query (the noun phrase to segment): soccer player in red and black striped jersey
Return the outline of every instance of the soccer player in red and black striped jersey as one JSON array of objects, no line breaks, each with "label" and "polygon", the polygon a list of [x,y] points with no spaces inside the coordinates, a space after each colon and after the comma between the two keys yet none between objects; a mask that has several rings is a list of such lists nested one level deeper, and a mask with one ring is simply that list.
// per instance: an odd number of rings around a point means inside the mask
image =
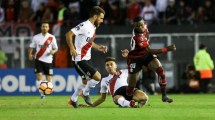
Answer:
[{"label": "soccer player in red and black striped jersey", "polygon": [[128,57],[127,61],[129,74],[128,79],[128,84],[127,91],[126,91],[128,95],[132,95],[134,91],[134,87],[136,86],[136,82],[138,78],[138,74],[139,72],[142,68],[142,66],[146,66],[147,67],[151,70],[156,71],[159,77],[159,84],[161,88],[162,97],[162,101],[165,102],[169,102],[169,103],[173,102],[173,99],[169,98],[167,95],[166,91],[167,79],[166,81],[164,70],[159,60],[156,55],[157,54],[165,53],[169,51],[174,51],[176,50],[176,46],[174,44],[161,49],[152,49],[149,44],[150,36],[149,37],[149,32],[147,28],[147,26],[144,22],[143,18],[141,17],[136,17],[134,20],[134,26],[133,35],[131,41],[131,49],[130,51],[126,50],[128,49],[122,50],[122,56],[124,57]]},{"label": "soccer player in red and black striped jersey", "polygon": [[90,89],[91,89],[97,85],[101,79],[101,75],[92,65],[90,59],[91,61],[91,48],[94,48],[101,52],[106,53],[107,51],[107,46],[99,45],[95,43],[94,42],[96,28],[98,28],[103,21],[105,13],[105,11],[101,8],[99,6],[95,6],[90,12],[90,18],[87,20],[81,23],[75,27],[70,30],[70,31],[66,33],[66,37],[68,45],[70,49],[70,53],[75,66],[76,71],[78,72],[82,79],[82,85],[78,86],[78,88],[73,94],[69,100],[68,103],[74,107],[74,108],[78,108],[77,100],[78,100],[79,93],[82,91],[83,97],[86,103],[90,105],[92,104],[92,102],[89,96]]}]

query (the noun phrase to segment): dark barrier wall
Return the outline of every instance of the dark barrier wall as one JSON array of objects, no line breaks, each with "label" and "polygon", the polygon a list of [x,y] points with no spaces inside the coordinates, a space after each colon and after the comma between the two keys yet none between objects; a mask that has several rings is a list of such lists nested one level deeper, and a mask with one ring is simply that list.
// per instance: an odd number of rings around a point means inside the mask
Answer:
[{"label": "dark barrier wall", "polygon": [[[204,32],[202,33],[210,32],[214,32],[215,30],[215,24],[200,24],[196,25],[152,25],[148,26],[149,28],[150,33],[189,33]],[[102,25],[98,28],[97,33],[98,34],[131,34],[133,27],[129,25],[130,26],[110,26]]]}]

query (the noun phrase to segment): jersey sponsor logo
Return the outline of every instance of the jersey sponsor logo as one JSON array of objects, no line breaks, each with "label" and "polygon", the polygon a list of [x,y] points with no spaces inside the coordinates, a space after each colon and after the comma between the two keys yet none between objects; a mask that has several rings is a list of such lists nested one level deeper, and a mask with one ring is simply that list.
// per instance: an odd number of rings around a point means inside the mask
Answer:
[{"label": "jersey sponsor logo", "polygon": [[39,45],[40,48],[48,48],[48,46],[46,45]]},{"label": "jersey sponsor logo", "polygon": [[87,37],[86,41],[89,42],[95,41],[94,40],[96,36],[95,32],[93,36],[94,37]]}]

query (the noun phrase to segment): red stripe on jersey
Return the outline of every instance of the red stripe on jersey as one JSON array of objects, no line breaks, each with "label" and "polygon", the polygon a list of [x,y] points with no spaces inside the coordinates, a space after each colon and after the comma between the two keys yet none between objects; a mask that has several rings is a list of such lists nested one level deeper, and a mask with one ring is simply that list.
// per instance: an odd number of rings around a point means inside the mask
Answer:
[{"label": "red stripe on jersey", "polygon": [[38,59],[43,55],[47,48],[47,46],[51,44],[53,39],[53,37],[49,37],[44,43],[42,48],[41,46],[41,48],[37,54],[36,57],[36,59]]},{"label": "red stripe on jersey", "polygon": [[85,46],[82,47],[81,52],[81,59],[86,55],[88,50],[89,50],[90,47],[92,47],[92,42],[88,42]]},{"label": "red stripe on jersey", "polygon": [[117,80],[121,74],[123,72],[119,71],[115,74],[114,75],[112,79],[111,78],[109,85],[110,89],[110,93],[113,97],[114,93],[115,84]]}]

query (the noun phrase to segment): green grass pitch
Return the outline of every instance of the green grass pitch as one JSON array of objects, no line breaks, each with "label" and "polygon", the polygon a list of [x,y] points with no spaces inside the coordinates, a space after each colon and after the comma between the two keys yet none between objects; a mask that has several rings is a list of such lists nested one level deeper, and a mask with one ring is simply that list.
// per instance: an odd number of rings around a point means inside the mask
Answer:
[{"label": "green grass pitch", "polygon": [[[41,100],[39,96],[0,96],[0,120],[215,120],[215,94],[177,94],[179,95],[171,94],[170,97],[174,98],[174,102],[170,104],[161,102],[160,95],[149,96],[149,103],[142,108],[120,108],[113,103],[111,98],[112,97],[108,96],[105,102],[99,106],[95,108],[85,108],[75,109],[68,105],[67,106],[67,101],[70,96],[57,96],[51,95],[47,96],[45,100]],[[92,96],[92,100],[96,100],[100,96]],[[79,97],[79,103],[84,103],[81,97]]]}]

